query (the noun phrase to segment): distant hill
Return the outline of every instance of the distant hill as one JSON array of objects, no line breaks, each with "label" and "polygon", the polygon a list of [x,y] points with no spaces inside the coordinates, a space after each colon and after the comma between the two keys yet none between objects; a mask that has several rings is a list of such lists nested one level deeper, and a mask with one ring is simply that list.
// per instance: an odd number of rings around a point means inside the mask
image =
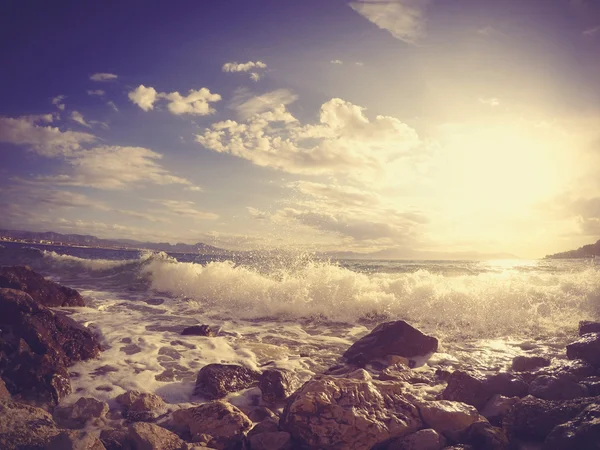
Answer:
[{"label": "distant hill", "polygon": [[600,256],[600,239],[595,244],[591,244],[583,246],[576,250],[572,250],[564,252],[546,256],[545,259],[566,259],[587,258],[591,258],[595,256]]},{"label": "distant hill", "polygon": [[178,243],[177,244],[144,242],[126,239],[103,239],[90,235],[68,234],[64,234],[53,232],[35,232],[15,230],[0,230],[0,238],[6,238],[43,243],[50,243],[58,245],[96,247],[107,248],[130,249],[143,249],[168,252],[173,253],[191,253],[223,255],[231,253],[231,251],[211,246],[203,243],[190,244]]}]

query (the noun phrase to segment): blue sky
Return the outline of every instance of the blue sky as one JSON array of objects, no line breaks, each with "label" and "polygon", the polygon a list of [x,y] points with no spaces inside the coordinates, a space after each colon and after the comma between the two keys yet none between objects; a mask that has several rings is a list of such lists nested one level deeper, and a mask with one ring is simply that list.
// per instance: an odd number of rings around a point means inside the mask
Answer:
[{"label": "blue sky", "polygon": [[600,3],[582,0],[483,1],[479,0],[417,0],[349,1],[275,0],[271,1],[89,2],[5,1],[0,8],[0,42],[3,66],[0,88],[0,200],[2,228],[54,231],[171,242],[204,242],[229,248],[289,247],[312,250],[385,251],[396,257],[450,257],[467,253],[511,253],[534,258],[600,238],[600,160]]}]

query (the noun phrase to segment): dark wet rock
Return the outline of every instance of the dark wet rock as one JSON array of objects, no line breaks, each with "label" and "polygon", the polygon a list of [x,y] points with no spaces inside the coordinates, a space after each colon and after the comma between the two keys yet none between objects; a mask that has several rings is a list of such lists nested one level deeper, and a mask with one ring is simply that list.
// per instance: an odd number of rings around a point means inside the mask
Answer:
[{"label": "dark wet rock", "polygon": [[588,398],[583,398],[566,401],[552,401],[540,399],[532,396],[527,396],[514,405],[505,417],[503,421],[503,426],[510,441],[519,440],[543,441],[546,437],[556,426],[566,422],[574,418],[589,405],[597,403],[598,399]]},{"label": "dark wet rock", "polygon": [[144,393],[133,389],[132,391],[128,391],[116,397],[116,402],[124,408],[124,414],[126,418],[132,421],[152,421],[165,412],[166,408],[166,405],[162,398],[155,394],[149,393]]},{"label": "dark wet rock", "polygon": [[194,393],[212,399],[225,397],[229,393],[238,391],[252,387],[258,384],[260,373],[246,367],[238,365],[214,364],[210,364],[203,367],[198,373]]},{"label": "dark wet rock", "polygon": [[57,427],[50,414],[42,409],[10,401],[0,401],[0,449],[5,450],[43,450],[46,446],[60,431]]},{"label": "dark wet rock", "polygon": [[513,359],[512,364],[512,370],[517,372],[530,371],[537,369],[541,367],[546,367],[550,365],[551,361],[549,358],[537,356],[518,356]]},{"label": "dark wet rock", "polygon": [[581,397],[587,396],[588,392],[587,388],[583,385],[578,383],[574,378],[568,374],[558,376],[553,376],[543,375],[536,378],[530,383],[528,393],[533,396],[547,400],[570,400]]},{"label": "dark wet rock", "polygon": [[462,433],[461,441],[472,446],[476,449],[495,450],[507,450],[509,447],[509,443],[506,435],[502,428],[495,427],[488,423],[481,421],[472,424],[466,431]]},{"label": "dark wet rock", "polygon": [[412,358],[420,356],[424,356],[437,351],[438,345],[438,341],[435,337],[427,336],[403,320],[380,324],[368,334],[354,343],[343,355],[350,363],[361,366],[371,361],[383,359],[390,355],[396,355],[408,358]]},{"label": "dark wet rock", "polygon": [[524,397],[528,392],[528,384],[523,380],[519,376],[505,372],[503,372],[488,377],[484,381],[485,388],[491,396],[497,394],[509,397]]},{"label": "dark wet rock", "polygon": [[15,398],[54,405],[62,398],[71,392],[68,367],[79,361],[96,357],[100,353],[100,348],[91,332],[68,317],[54,312],[36,302],[26,292],[9,289],[0,289],[0,371],[8,389]]},{"label": "dark wet rock", "polygon": [[402,438],[392,440],[392,441],[383,445],[377,446],[377,450],[442,450],[446,444],[446,438],[433,429],[424,429]]},{"label": "dark wet rock", "polygon": [[11,400],[11,395],[9,391],[8,391],[4,382],[0,377],[0,401],[7,400]]},{"label": "dark wet rock", "polygon": [[14,266],[12,267],[0,267],[0,288],[14,289],[23,291],[30,295],[35,301],[45,306],[50,307],[85,306],[85,302],[79,293],[75,290],[45,279],[44,277],[33,271],[28,266]]},{"label": "dark wet rock", "polygon": [[251,450],[292,450],[293,446],[291,436],[289,433],[281,431],[275,431],[260,434],[256,434],[248,438]]},{"label": "dark wet rock", "polygon": [[272,419],[278,422],[279,420],[279,416],[269,408],[263,406],[259,406],[253,408],[247,412],[247,415],[252,422],[261,422],[265,419]]},{"label": "dark wet rock", "polygon": [[355,378],[340,378],[332,376],[323,376],[306,383],[291,396],[280,419],[280,430],[289,432],[295,441],[309,449],[348,449],[365,450],[389,439],[402,437],[417,431],[423,426],[418,410],[404,395],[401,386],[397,383],[364,380]]},{"label": "dark wet rock", "polygon": [[197,336],[214,337],[217,333],[208,325],[198,325],[194,326],[188,327],[182,330],[181,335],[192,335]]},{"label": "dark wet rock", "polygon": [[87,422],[97,419],[101,419],[105,417],[109,410],[108,404],[92,398],[83,397],[71,405],[61,405],[55,408],[53,415],[54,419],[61,427],[75,429],[83,428]]},{"label": "dark wet rock", "polygon": [[582,336],[577,340],[567,346],[567,357],[570,359],[580,359],[585,361],[595,367],[600,367],[600,333],[589,333]]},{"label": "dark wet rock", "polygon": [[585,334],[591,333],[595,333],[600,332],[600,322],[586,321],[580,321],[579,324],[579,335],[582,336]]},{"label": "dark wet rock", "polygon": [[103,429],[100,434],[100,439],[103,444],[107,450],[134,450],[134,443],[130,436],[127,429]]},{"label": "dark wet rock", "polygon": [[82,431],[63,431],[52,439],[45,450],[107,450],[99,438],[90,433]]},{"label": "dark wet rock", "polygon": [[479,410],[483,407],[492,394],[483,379],[475,375],[463,371],[457,370],[451,374],[448,380],[448,384],[442,394],[442,398],[446,400],[462,402],[473,406]]},{"label": "dark wet rock", "polygon": [[587,407],[573,419],[555,427],[547,437],[544,444],[543,450],[570,450],[574,449],[581,450],[598,450],[600,441],[600,405],[594,404]]},{"label": "dark wet rock", "polygon": [[271,369],[263,371],[259,379],[259,387],[262,393],[262,399],[268,403],[274,403],[286,400],[299,386],[299,380],[292,372],[282,369]]},{"label": "dark wet rock", "polygon": [[574,360],[556,360],[549,366],[530,372],[522,372],[518,374],[522,379],[529,383],[539,376],[544,375],[558,377],[568,375],[577,380],[582,380],[592,376],[596,375],[597,369],[587,362],[580,359],[576,359]]},{"label": "dark wet rock", "polygon": [[451,439],[456,440],[460,432],[468,427],[475,422],[485,420],[478,412],[474,406],[455,401],[441,400],[439,401],[432,401],[422,402],[417,405],[424,423],[431,428]]},{"label": "dark wet rock", "polygon": [[508,397],[497,394],[490,398],[481,411],[481,415],[485,417],[489,422],[495,425],[501,425],[503,419],[514,405],[520,401],[519,397]]},{"label": "dark wet rock", "polygon": [[143,422],[137,422],[129,425],[129,435],[134,444],[135,450],[184,450],[189,446],[175,434],[157,425]]},{"label": "dark wet rock", "polygon": [[267,433],[279,431],[278,421],[271,418],[266,418],[256,425],[248,432],[247,437],[250,437],[257,434]]},{"label": "dark wet rock", "polygon": [[587,377],[581,380],[579,383],[584,386],[587,390],[588,396],[593,397],[600,395],[600,377],[596,376],[590,376],[592,377]]},{"label": "dark wet rock", "polygon": [[172,418],[172,424],[181,432],[189,431],[193,442],[199,442],[204,438],[201,436],[210,436],[207,442],[210,447],[221,449],[226,447],[236,442],[241,442],[244,435],[252,426],[250,419],[240,410],[227,402],[216,400],[193,408],[178,410],[173,413]]},{"label": "dark wet rock", "polygon": [[131,355],[136,354],[141,352],[142,350],[140,346],[136,344],[129,344],[120,348],[120,351],[125,353],[127,355]]}]

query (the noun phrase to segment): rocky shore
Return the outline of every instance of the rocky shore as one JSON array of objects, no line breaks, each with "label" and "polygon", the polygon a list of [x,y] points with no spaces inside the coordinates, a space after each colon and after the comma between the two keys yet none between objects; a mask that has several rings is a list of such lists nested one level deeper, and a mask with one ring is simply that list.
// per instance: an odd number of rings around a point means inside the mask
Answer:
[{"label": "rocky shore", "polygon": [[[192,408],[166,403],[158,394],[130,390],[114,398],[110,404],[84,396],[73,403],[63,401],[71,391],[69,368],[78,362],[100,356],[101,337],[68,317],[69,309],[85,306],[83,298],[75,291],[52,282],[25,267],[0,267],[0,450],[46,449],[141,450],[227,449],[276,450],[309,449],[408,450],[597,449],[600,441],[600,323],[582,322],[579,330],[580,338],[565,348],[566,359],[551,360],[544,355],[517,356],[508,371],[486,374],[459,369],[452,372],[422,365],[438,348],[438,340],[401,321],[382,323],[340,355],[339,363],[307,380],[300,380],[293,372],[268,367],[260,371],[234,364],[208,364],[198,370]],[[258,388],[261,394],[250,407],[237,407],[227,401],[229,393]],[[183,335],[214,337],[218,332],[205,324],[180,330]]]}]

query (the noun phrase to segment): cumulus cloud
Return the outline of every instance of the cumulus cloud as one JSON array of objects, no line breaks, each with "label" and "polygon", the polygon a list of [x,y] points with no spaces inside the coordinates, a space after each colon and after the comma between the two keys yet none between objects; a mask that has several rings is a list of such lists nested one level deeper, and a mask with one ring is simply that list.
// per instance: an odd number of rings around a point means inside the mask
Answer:
[{"label": "cumulus cloud", "polygon": [[22,146],[26,146],[41,155],[49,157],[64,156],[72,155],[76,151],[80,150],[83,144],[90,143],[96,140],[95,136],[84,132],[62,131],[56,127],[42,125],[42,123],[48,123],[53,121],[52,114],[38,116],[27,116],[15,118],[0,117],[0,141]]},{"label": "cumulus cloud", "polygon": [[238,98],[233,102],[232,107],[237,113],[239,117],[245,120],[252,116],[265,112],[273,110],[283,105],[284,106],[288,105],[296,101],[298,96],[288,89],[277,89],[258,96],[254,96],[250,98]]},{"label": "cumulus cloud", "polygon": [[90,80],[98,82],[102,82],[113,81],[117,79],[118,77],[117,75],[109,73],[96,73],[90,76]]},{"label": "cumulus cloud", "polygon": [[103,96],[105,95],[105,91],[103,90],[87,90],[87,94],[91,96]]},{"label": "cumulus cloud", "polygon": [[60,95],[53,98],[52,99],[52,104],[56,106],[59,110],[63,111],[65,109],[65,105],[63,102],[66,97],[65,95]]},{"label": "cumulus cloud", "polygon": [[195,139],[206,148],[221,153],[227,153],[250,161],[259,166],[275,168],[290,173],[316,175],[320,174],[343,175],[350,173],[354,176],[368,177],[372,180],[382,173],[388,164],[405,155],[410,155],[420,149],[421,142],[415,130],[394,117],[376,116],[374,120],[369,120],[364,114],[364,109],[349,102],[335,98],[321,105],[319,124],[302,125],[281,105],[274,110],[253,115],[244,123],[229,120],[215,123]]},{"label": "cumulus cloud", "polygon": [[210,104],[221,100],[221,95],[211,93],[208,88],[202,88],[198,90],[190,90],[187,96],[182,96],[179,92],[165,93],[159,93],[152,87],[147,87],[140,85],[134,90],[129,92],[128,96],[131,101],[145,111],[153,110],[155,102],[160,99],[164,99],[168,100],[167,107],[172,114],[177,115],[189,114],[202,116],[211,114],[215,112]]},{"label": "cumulus cloud", "polygon": [[80,112],[76,111],[72,111],[71,116],[71,120],[81,125],[86,127],[91,128],[90,124],[86,122],[83,116]]},{"label": "cumulus cloud", "polygon": [[254,82],[259,81],[262,76],[260,72],[265,70],[267,66],[264,62],[260,61],[252,62],[254,61],[249,61],[245,63],[229,62],[224,64],[222,68],[223,72],[237,73],[242,72],[251,72],[250,77]]},{"label": "cumulus cloud", "polygon": [[349,2],[349,6],[358,13],[381,29],[386,30],[391,33],[394,37],[405,42],[413,44],[421,38],[425,32],[424,28],[425,20],[425,9],[431,0],[361,0]]},{"label": "cumulus cloud", "polygon": [[152,110],[158,95],[157,91],[152,87],[145,87],[144,85],[140,85],[134,90],[128,93],[128,96],[131,101],[145,111]]},{"label": "cumulus cloud", "polygon": [[219,215],[214,213],[200,210],[195,207],[195,203],[191,201],[174,200],[156,199],[152,201],[165,207],[169,212],[178,216],[181,216],[198,220],[215,220],[219,218]]}]

